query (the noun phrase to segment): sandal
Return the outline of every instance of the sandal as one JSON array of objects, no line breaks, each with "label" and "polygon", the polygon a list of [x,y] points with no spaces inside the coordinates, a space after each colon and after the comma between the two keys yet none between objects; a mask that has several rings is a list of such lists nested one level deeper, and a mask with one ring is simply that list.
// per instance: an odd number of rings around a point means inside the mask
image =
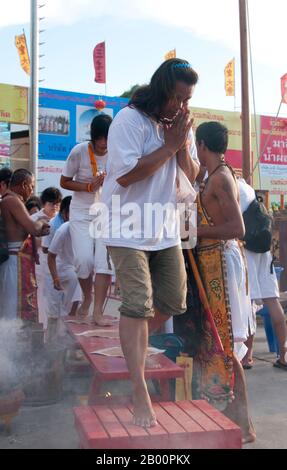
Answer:
[{"label": "sandal", "polygon": [[274,367],[282,369],[287,371],[287,362],[286,364],[282,363],[279,359],[273,364]]},{"label": "sandal", "polygon": [[251,359],[250,361],[249,359],[247,363],[242,363],[242,365],[243,369],[248,370],[252,369],[253,365],[254,365],[254,361]]}]

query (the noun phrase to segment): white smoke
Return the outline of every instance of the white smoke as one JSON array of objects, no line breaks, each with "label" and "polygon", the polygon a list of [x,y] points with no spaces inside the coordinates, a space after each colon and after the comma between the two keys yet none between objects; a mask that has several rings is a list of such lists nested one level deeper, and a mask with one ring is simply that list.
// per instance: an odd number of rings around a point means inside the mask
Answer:
[{"label": "white smoke", "polygon": [[0,320],[0,394],[7,392],[18,384],[19,380],[19,369],[17,363],[17,359],[22,355],[22,345],[20,338],[23,324],[21,320]]}]

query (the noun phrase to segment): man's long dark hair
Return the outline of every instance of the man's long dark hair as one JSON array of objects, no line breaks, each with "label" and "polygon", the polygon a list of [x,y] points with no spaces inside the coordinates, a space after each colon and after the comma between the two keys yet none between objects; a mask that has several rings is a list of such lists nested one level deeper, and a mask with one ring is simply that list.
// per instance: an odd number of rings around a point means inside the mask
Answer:
[{"label": "man's long dark hair", "polygon": [[168,101],[174,97],[177,80],[191,86],[195,85],[198,81],[198,74],[193,69],[187,61],[178,58],[165,61],[156,71],[152,77],[149,85],[142,86],[136,90],[129,102],[129,107],[134,107],[139,110],[158,121],[160,120],[160,113],[163,107]]}]

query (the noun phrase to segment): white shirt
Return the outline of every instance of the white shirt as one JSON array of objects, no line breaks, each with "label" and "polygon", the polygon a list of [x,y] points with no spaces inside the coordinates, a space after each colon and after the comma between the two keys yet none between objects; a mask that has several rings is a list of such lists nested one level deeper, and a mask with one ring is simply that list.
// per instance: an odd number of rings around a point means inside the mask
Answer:
[{"label": "white shirt", "polygon": [[243,178],[239,178],[238,181],[238,185],[240,193],[240,204],[241,212],[244,213],[252,202],[256,199],[256,194],[253,188],[248,184],[246,182]]},{"label": "white shirt", "polygon": [[50,222],[50,230],[49,234],[43,237],[42,238],[41,244],[43,248],[49,248],[50,245],[55,233],[58,229],[64,222],[64,221],[60,213],[60,211]]},{"label": "white shirt", "polygon": [[[37,241],[39,240],[41,243],[41,247],[38,248],[38,253],[39,257],[40,265],[36,265],[36,271],[37,277],[38,277],[46,272],[48,272],[47,259],[47,255],[43,252],[42,247],[42,243],[43,237],[37,237]],[[42,218],[45,218],[47,223],[50,223],[50,218],[45,214],[44,209],[41,209],[41,210],[31,215],[32,220],[36,222],[37,221]]]},{"label": "white shirt", "polygon": [[53,238],[49,247],[49,252],[57,256],[56,262],[57,266],[58,273],[61,274],[68,268],[74,268],[74,263],[73,255],[72,244],[69,227],[69,222],[66,222],[58,228]]},{"label": "white shirt", "polygon": [[[89,142],[85,142],[75,146],[69,155],[67,160],[64,165],[62,175],[66,177],[73,178],[77,182],[87,184],[93,182],[93,175],[88,148]],[[90,193],[83,191],[74,191],[71,203],[70,211],[84,209],[88,210],[93,203],[99,200],[101,190],[94,193]],[[107,153],[103,156],[99,156],[95,155],[95,157],[99,171],[106,171]]]},{"label": "white shirt", "polygon": [[[148,220],[144,215],[144,204],[149,203],[153,204],[158,203],[162,205],[169,203],[176,204],[176,172],[177,164],[175,157],[171,158],[157,171],[150,177],[124,188],[117,183],[117,179],[126,174],[136,167],[139,159],[161,148],[164,144],[164,133],[163,126],[155,122],[137,110],[127,107],[117,114],[109,129],[108,144],[107,176],[104,182],[101,201],[108,206],[110,213],[108,228],[108,233],[104,233],[104,242],[109,246],[117,246],[128,247],[141,250],[159,250],[179,245],[180,243],[179,224],[176,224],[174,236],[170,237],[163,228],[163,224],[158,220]],[[125,204],[136,203],[139,211],[133,213],[132,221],[134,230],[132,238],[124,237],[122,228],[128,229],[131,225],[131,219],[126,215],[119,214]],[[120,208],[114,209],[113,224],[111,219],[112,201],[112,196],[120,196]],[[189,137],[191,144],[190,151],[193,159],[197,161],[197,154],[192,130]],[[171,214],[171,224],[176,222],[176,216]],[[149,231],[148,238],[146,231],[147,227]]]}]

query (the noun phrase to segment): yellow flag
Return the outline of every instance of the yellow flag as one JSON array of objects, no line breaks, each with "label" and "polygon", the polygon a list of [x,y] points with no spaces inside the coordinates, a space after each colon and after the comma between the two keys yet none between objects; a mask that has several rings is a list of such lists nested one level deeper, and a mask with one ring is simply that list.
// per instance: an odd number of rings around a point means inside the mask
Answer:
[{"label": "yellow flag", "polygon": [[235,96],[235,59],[232,59],[226,66],[224,70],[225,82],[225,88],[226,96]]},{"label": "yellow flag", "polygon": [[22,69],[29,75],[30,75],[30,61],[26,40],[25,33],[22,34],[17,36],[15,36],[15,44],[18,50],[19,55]]},{"label": "yellow flag", "polygon": [[172,59],[172,58],[176,58],[176,49],[172,49],[174,50],[171,50],[164,56],[165,60]]},{"label": "yellow flag", "polygon": [[182,378],[176,379],[175,400],[176,401],[188,400],[192,400],[192,386],[193,364],[193,358],[187,356],[183,354],[176,358],[176,363],[184,369],[184,377]]}]

